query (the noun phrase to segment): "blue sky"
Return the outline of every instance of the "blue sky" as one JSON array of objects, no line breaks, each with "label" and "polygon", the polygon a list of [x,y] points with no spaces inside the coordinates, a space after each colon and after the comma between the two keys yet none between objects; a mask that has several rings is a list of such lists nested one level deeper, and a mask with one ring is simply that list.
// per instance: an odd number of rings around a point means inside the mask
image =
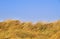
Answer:
[{"label": "blue sky", "polygon": [[50,21],[59,20],[60,18],[60,0],[0,0],[0,20],[11,19],[16,19],[24,21],[34,21],[32,22],[39,21]]}]

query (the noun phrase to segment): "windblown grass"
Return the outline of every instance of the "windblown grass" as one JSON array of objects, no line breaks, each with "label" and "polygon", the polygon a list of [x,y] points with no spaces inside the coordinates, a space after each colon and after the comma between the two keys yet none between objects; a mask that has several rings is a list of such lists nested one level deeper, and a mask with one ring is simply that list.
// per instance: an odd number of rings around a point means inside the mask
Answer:
[{"label": "windblown grass", "polygon": [[60,21],[53,22],[49,23],[38,22],[35,24],[34,24],[31,22],[22,22],[18,20],[10,20],[6,21],[0,22],[0,39],[60,39]]}]

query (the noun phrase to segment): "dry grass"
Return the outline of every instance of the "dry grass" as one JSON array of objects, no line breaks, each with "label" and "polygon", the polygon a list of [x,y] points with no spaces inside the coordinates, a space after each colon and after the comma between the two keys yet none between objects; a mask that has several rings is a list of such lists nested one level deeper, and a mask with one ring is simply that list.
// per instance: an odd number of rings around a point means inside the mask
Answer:
[{"label": "dry grass", "polygon": [[21,22],[18,20],[10,20],[6,21],[0,22],[0,39],[60,39],[60,21],[58,21],[50,23],[37,22],[36,24],[32,24],[32,22]]}]

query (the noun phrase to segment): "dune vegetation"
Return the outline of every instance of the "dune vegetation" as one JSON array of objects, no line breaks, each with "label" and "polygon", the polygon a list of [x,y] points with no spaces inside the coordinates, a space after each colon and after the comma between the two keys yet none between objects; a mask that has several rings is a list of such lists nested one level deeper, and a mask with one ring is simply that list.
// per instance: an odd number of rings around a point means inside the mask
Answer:
[{"label": "dune vegetation", "polygon": [[31,22],[22,22],[18,20],[5,20],[7,21],[0,22],[0,39],[60,39],[60,20],[59,20],[55,22],[46,23],[42,22],[38,22],[34,24]]}]

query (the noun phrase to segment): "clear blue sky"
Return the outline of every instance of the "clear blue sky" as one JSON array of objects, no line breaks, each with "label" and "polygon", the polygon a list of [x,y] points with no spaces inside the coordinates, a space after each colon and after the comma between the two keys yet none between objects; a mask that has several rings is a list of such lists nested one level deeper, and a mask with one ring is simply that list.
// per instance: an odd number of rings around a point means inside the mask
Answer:
[{"label": "clear blue sky", "polygon": [[0,0],[0,20],[11,19],[18,19],[24,21],[40,21],[38,20],[43,21],[52,21],[60,19],[60,0]]}]

